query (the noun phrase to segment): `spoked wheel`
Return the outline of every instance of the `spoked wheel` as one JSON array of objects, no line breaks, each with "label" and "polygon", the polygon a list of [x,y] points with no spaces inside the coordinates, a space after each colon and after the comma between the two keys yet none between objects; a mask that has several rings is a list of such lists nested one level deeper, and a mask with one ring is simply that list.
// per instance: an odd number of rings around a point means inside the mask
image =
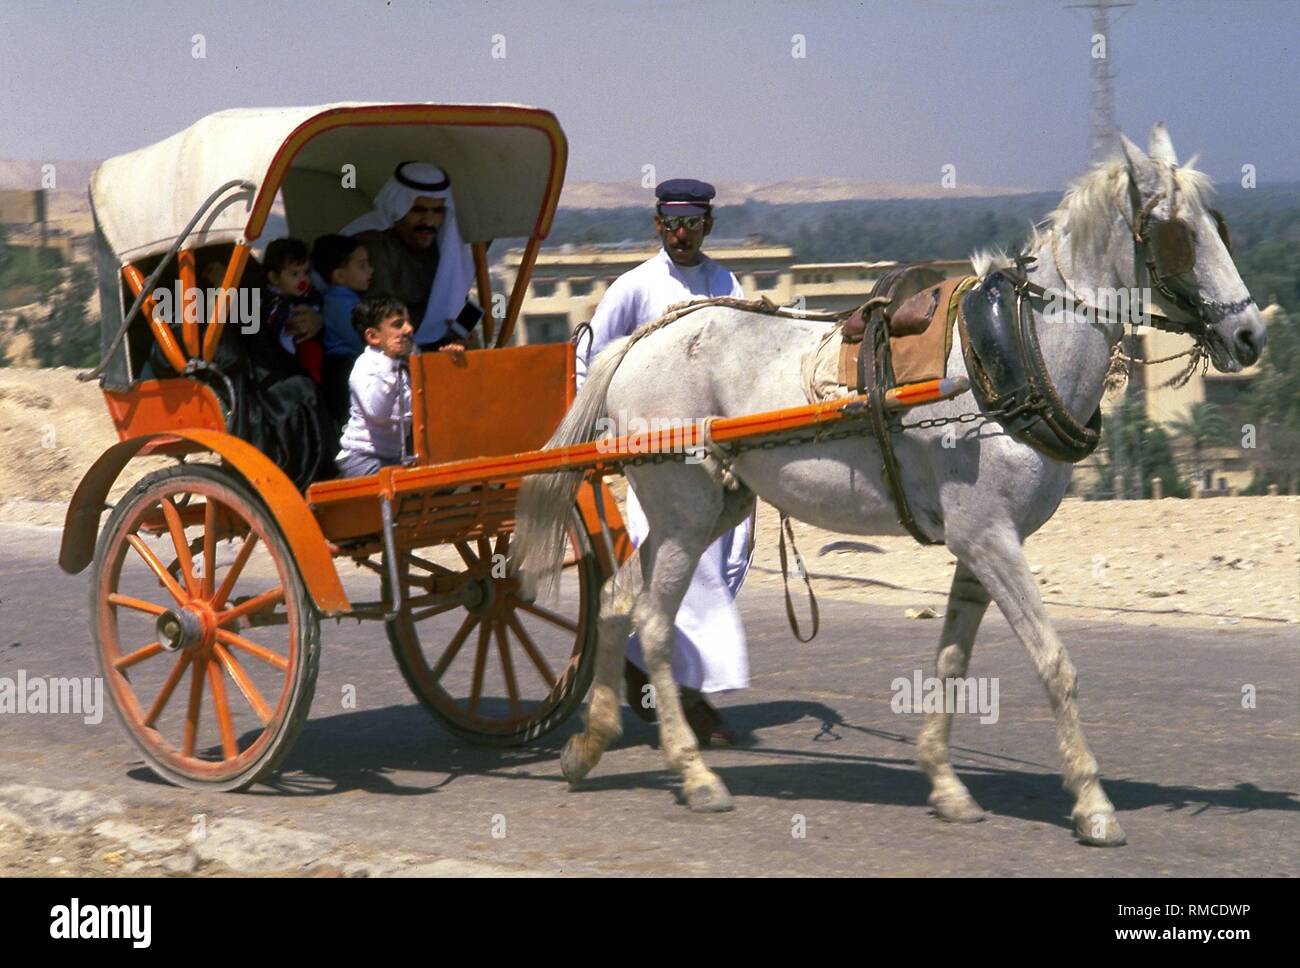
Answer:
[{"label": "spoked wheel", "polygon": [[544,607],[522,598],[516,578],[503,573],[511,535],[399,553],[405,600],[399,617],[386,623],[394,655],[409,686],[424,706],[453,733],[468,740],[495,745],[513,745],[536,739],[562,723],[584,699],[594,672],[600,587],[599,566],[576,511],[569,529],[570,552],[562,572],[558,599]]},{"label": "spoked wheel", "polygon": [[154,473],[141,480],[118,502],[99,539],[90,589],[92,627],[100,668],[121,723],[154,772],[186,788],[238,790],[270,774],[291,746],[308,715],[319,663],[319,624],[288,547],[271,515],[242,481],[215,466],[191,464]]}]

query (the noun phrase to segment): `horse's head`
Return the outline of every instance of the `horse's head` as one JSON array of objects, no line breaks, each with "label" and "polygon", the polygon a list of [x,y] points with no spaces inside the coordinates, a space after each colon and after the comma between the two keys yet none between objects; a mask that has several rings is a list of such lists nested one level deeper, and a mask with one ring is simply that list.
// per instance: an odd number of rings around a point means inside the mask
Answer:
[{"label": "horse's head", "polygon": [[1120,136],[1128,168],[1134,234],[1140,261],[1147,266],[1153,302],[1173,321],[1204,339],[1216,369],[1232,373],[1257,361],[1268,339],[1262,315],[1250,296],[1232,260],[1227,226],[1219,213],[1205,204],[1209,180],[1189,165],[1181,168],[1165,126],[1159,122],[1152,130],[1148,155],[1124,136]]}]

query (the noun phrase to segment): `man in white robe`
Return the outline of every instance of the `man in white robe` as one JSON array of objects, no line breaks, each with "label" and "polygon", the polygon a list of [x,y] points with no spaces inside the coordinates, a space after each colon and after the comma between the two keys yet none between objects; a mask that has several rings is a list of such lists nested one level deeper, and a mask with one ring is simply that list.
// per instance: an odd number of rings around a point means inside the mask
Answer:
[{"label": "man in white robe", "polygon": [[[713,227],[711,201],[716,193],[712,185],[690,179],[674,179],[657,185],[655,227],[664,247],[653,257],[620,277],[608,289],[591,322],[591,341],[580,340],[577,353],[577,383],[581,386],[591,362],[609,343],[662,316],[670,305],[700,297],[744,296],[736,276],[701,252],[702,243]],[[752,519],[719,538],[704,552],[676,618],[676,638],[672,654],[673,679],[681,686],[688,719],[702,744],[737,742],[737,737],[702,695],[748,687],[748,661],[744,633],[734,601],[748,569],[752,544]],[[629,637],[627,674],[628,702],[638,715],[652,722],[654,714],[644,706],[645,665],[636,635]],[[626,523],[631,543],[638,547],[648,531],[648,523],[630,486],[627,493]]]}]

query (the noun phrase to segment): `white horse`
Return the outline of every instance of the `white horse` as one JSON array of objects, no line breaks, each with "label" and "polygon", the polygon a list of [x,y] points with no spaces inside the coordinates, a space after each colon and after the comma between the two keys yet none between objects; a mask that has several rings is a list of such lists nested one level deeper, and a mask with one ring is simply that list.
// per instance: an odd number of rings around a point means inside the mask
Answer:
[{"label": "white horse", "polygon": [[[572,784],[585,777],[620,730],[620,673],[630,624],[636,625],[653,685],[668,765],[682,776],[684,801],[697,812],[731,810],[732,798],[720,778],[704,764],[682,710],[669,665],[673,622],[700,555],[715,538],[749,515],[757,495],[792,517],[827,530],[861,535],[902,533],[873,437],[742,452],[731,467],[741,487],[728,490],[714,462],[629,465],[625,470],[650,522],[649,536],[605,592],[594,684],[584,732],[571,738],[562,755],[562,772]],[[1126,840],[1082,732],[1076,702],[1076,671],[1047,616],[1021,545],[1053,515],[1069,485],[1073,466],[1050,459],[989,423],[943,445],[944,429],[909,430],[895,440],[903,485],[921,529],[943,541],[958,559],[937,654],[938,677],[965,677],[976,633],[992,598],[1034,661],[1054,713],[1065,787],[1076,797],[1072,815],[1079,839],[1093,845],[1120,845]],[[1076,180],[1027,247],[1037,258],[1029,278],[1050,293],[1138,289],[1144,277],[1157,288],[1148,298],[1170,319],[1204,324],[1204,341],[1215,368],[1231,372],[1256,361],[1266,342],[1265,328],[1206,206],[1208,177],[1178,162],[1163,124],[1153,128],[1148,155],[1124,137],[1122,154]],[[803,405],[800,357],[816,348],[829,324],[707,306],[665,326],[617,341],[601,354],[549,447],[594,440],[599,420],[614,415],[664,420],[736,415]],[[1081,424],[1096,410],[1124,323],[1051,300],[1035,304],[1043,360],[1066,407]],[[568,473],[530,477],[521,488],[514,562],[527,582],[549,588],[565,554],[564,529],[582,474]],[[929,802],[940,818],[961,823],[984,816],[948,759],[952,710],[927,714],[917,742],[917,759],[933,784]],[[1150,238],[1171,227],[1181,232],[1195,264],[1176,277],[1149,273]],[[925,418],[969,412],[975,404],[967,395],[922,408]],[[955,339],[947,373],[966,373],[959,342]],[[990,273],[996,257],[979,255],[976,274]]]}]

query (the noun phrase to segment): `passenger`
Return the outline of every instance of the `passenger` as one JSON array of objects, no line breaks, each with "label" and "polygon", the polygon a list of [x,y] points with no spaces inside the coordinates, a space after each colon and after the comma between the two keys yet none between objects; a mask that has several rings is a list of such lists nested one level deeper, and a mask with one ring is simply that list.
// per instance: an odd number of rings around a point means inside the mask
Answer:
[{"label": "passenger", "polygon": [[[283,351],[264,323],[247,328],[232,321],[224,327],[211,363],[196,370],[192,377],[207,383],[226,407],[228,431],[253,445],[283,470],[300,491],[316,480],[326,479],[333,474],[331,456],[337,446],[337,429],[331,427],[318,389],[290,355]],[[212,246],[198,252],[199,277],[213,289],[220,285],[221,278],[211,285],[219,270],[222,279],[233,246]],[[249,290],[263,290],[265,280],[261,265],[249,257],[237,287]],[[153,342],[149,363],[156,379],[178,377],[157,343]],[[180,344],[182,336],[180,325],[168,319],[174,337]],[[159,281],[163,288],[175,281],[173,276]],[[200,339],[206,335],[206,323],[200,324]]]},{"label": "passenger", "polygon": [[342,233],[358,236],[366,246],[374,269],[374,288],[394,293],[406,306],[416,327],[415,343],[426,350],[467,339],[483,313],[467,296],[475,275],[469,247],[461,240],[448,175],[432,164],[410,161],[397,165],[394,174],[376,195],[374,211],[347,224]]},{"label": "passenger", "polygon": [[322,333],[325,355],[322,370],[321,389],[332,419],[340,431],[349,417],[349,376],[356,359],[366,346],[352,324],[352,314],[363,293],[370,288],[373,272],[365,246],[358,239],[340,235],[326,235],[317,239],[312,249],[312,265],[326,284],[323,294],[324,329]]},{"label": "passenger", "polygon": [[268,280],[263,322],[278,339],[281,346],[296,359],[315,384],[321,384],[325,348],[320,336],[323,320],[321,315],[322,299],[311,285],[309,256],[305,244],[298,239],[286,238],[272,241],[268,246],[263,260]]},{"label": "passenger", "polygon": [[[411,413],[411,393],[407,361],[414,348],[413,331],[406,306],[392,294],[374,293],[359,302],[352,312],[354,327],[366,346],[354,365],[349,381],[351,407],[349,419],[341,438],[336,463],[340,477],[373,475],[383,466],[401,463],[410,452],[407,436]],[[459,356],[465,350],[461,344],[448,344],[442,350]]]}]

